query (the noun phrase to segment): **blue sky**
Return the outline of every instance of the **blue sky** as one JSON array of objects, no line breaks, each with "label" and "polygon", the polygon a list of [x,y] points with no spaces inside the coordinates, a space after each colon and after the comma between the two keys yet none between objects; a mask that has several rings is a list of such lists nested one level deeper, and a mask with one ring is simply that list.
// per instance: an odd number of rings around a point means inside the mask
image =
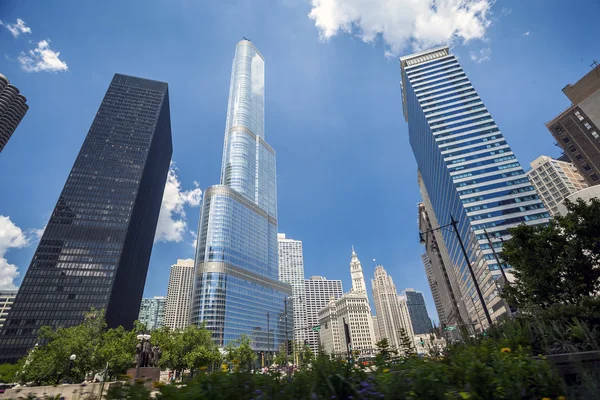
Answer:
[{"label": "blue sky", "polygon": [[37,233],[46,223],[114,72],[119,72],[169,82],[176,177],[172,176],[167,207],[162,222],[163,241],[155,243],[144,295],[165,295],[170,266],[179,258],[193,257],[193,231],[197,231],[199,190],[218,183],[231,66],[235,45],[244,35],[254,42],[266,59],[266,139],[277,151],[279,231],[304,242],[306,276],[320,275],[343,280],[345,290],[350,288],[349,268],[351,245],[355,246],[368,280],[373,276],[375,258],[392,275],[399,290],[410,286],[426,293],[430,315],[437,320],[420,257],[423,250],[418,241],[416,204],[420,199],[416,178],[416,165],[408,141],[407,126],[402,116],[398,56],[417,48],[450,41],[465,70],[524,166],[541,154],[556,156],[560,154],[544,124],[569,105],[560,88],[586,74],[593,59],[600,59],[600,48],[595,31],[600,5],[596,0],[579,0],[576,6],[549,0],[507,1],[470,0],[464,8],[448,8],[459,0],[437,0],[433,9],[428,1],[289,0],[193,1],[64,1],[54,3],[31,0],[4,0],[0,1],[0,71],[27,96],[30,109],[0,157],[0,287],[20,283],[35,249]]}]

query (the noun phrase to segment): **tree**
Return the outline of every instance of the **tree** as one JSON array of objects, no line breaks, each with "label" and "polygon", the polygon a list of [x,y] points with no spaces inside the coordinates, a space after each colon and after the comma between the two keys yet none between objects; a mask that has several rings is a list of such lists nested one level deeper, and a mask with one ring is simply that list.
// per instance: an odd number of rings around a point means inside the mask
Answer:
[{"label": "tree", "polygon": [[214,343],[211,336],[211,332],[206,329],[204,325],[200,327],[194,325],[190,325],[184,329],[176,330],[171,330],[167,327],[163,327],[152,332],[152,342],[157,344],[161,347],[162,355],[159,364],[162,368],[172,369],[177,377],[186,369],[194,370],[218,362],[221,358],[218,348]]},{"label": "tree", "polygon": [[239,339],[233,340],[227,343],[225,347],[225,357],[228,362],[233,363],[236,371],[240,370],[242,366],[246,366],[249,370],[251,364],[257,357],[255,353],[251,348],[250,343],[250,338],[246,335],[242,335]]},{"label": "tree", "polygon": [[387,338],[383,338],[378,342],[376,343],[377,353],[375,362],[376,361],[377,365],[383,365],[389,361],[393,356],[397,354],[396,350],[392,349]]},{"label": "tree", "polygon": [[400,344],[399,343],[400,351],[403,356],[409,356],[415,354],[415,350],[412,338],[408,334],[405,329],[406,328],[401,327],[398,332],[399,336]]},{"label": "tree", "polygon": [[96,350],[99,367],[104,368],[108,365],[107,372],[107,378],[111,378],[116,375],[124,372],[133,365],[135,357],[135,349],[137,342],[136,336],[137,330],[127,331],[121,326],[115,329],[109,329],[102,334],[102,338],[100,346]]},{"label": "tree", "polygon": [[[104,319],[104,311],[92,310],[86,314],[83,324],[66,328],[59,328],[55,330],[47,326],[40,328],[39,334],[40,342],[44,344],[31,350],[25,360],[21,379],[27,382],[54,384],[68,378],[74,381],[82,381],[88,372],[93,374],[104,368],[102,361],[98,356],[97,349],[101,347],[103,334],[106,327]],[[70,361],[70,355],[76,355],[75,361]]]},{"label": "tree", "polygon": [[522,309],[547,308],[557,303],[578,305],[583,299],[600,294],[600,200],[594,199],[588,204],[579,199],[576,203],[565,202],[569,213],[565,216],[557,216],[546,225],[522,225],[508,230],[513,237],[505,243],[501,254],[504,261],[511,265],[516,282],[505,286],[503,295],[509,303]]},{"label": "tree", "polygon": [[22,367],[22,364],[18,363],[16,364],[0,364],[0,383],[12,383],[18,381],[17,375],[19,371]]}]

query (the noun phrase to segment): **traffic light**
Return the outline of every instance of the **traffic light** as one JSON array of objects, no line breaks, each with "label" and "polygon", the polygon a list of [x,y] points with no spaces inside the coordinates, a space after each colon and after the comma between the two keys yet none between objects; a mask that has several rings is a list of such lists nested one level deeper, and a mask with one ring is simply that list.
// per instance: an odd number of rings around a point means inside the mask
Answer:
[{"label": "traffic light", "polygon": [[293,353],[293,342],[292,340],[288,340],[287,343],[287,353],[288,355]]}]

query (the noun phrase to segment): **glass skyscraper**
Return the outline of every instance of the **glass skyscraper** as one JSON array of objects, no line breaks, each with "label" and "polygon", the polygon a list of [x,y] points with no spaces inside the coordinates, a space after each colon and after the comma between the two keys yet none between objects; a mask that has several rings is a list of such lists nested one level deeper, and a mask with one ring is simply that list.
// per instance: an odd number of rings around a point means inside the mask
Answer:
[{"label": "glass skyscraper", "polygon": [[292,340],[293,313],[291,301],[284,308],[284,299],[292,295],[291,285],[278,281],[278,268],[276,172],[275,152],[265,140],[264,125],[264,58],[249,40],[242,40],[237,44],[231,75],[220,184],[205,190],[200,216],[195,265],[195,278],[190,318],[192,324],[206,324],[218,346],[223,346],[245,334],[250,337],[253,349],[261,351],[276,351],[286,336],[286,311],[288,336]]},{"label": "glass skyscraper", "polygon": [[[429,195],[436,219],[441,226],[449,223],[452,216],[459,221],[458,228],[482,291],[485,303],[493,320],[507,311],[504,303],[499,297],[495,281],[501,273],[485,235],[487,229],[495,249],[500,251],[502,243],[500,239],[510,237],[506,229],[524,223],[546,223],[549,219],[548,213],[505,139],[454,55],[450,54],[448,46],[400,57],[402,81],[403,112],[409,127],[409,138],[425,188]],[[442,232],[457,279],[460,283],[463,301],[468,309],[472,324],[478,329],[487,328],[486,319],[457,239],[448,229]]]},{"label": "glass skyscraper", "polygon": [[39,243],[0,336],[0,362],[14,362],[36,344],[39,327],[47,325],[55,328],[76,325],[83,321],[85,313],[92,308],[105,309],[107,326],[131,329],[138,315],[172,151],[171,129],[168,88],[165,83],[115,73],[85,139]]}]

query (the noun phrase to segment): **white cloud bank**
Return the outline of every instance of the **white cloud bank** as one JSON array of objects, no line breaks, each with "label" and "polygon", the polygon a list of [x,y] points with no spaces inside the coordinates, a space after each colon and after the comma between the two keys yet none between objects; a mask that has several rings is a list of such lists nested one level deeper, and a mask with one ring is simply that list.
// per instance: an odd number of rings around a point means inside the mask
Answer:
[{"label": "white cloud bank", "polygon": [[15,264],[10,264],[6,258],[5,258],[7,251],[13,248],[21,248],[29,246],[29,240],[26,234],[17,226],[11,221],[10,217],[0,215],[0,290],[6,290],[17,289],[13,280],[20,275]]},{"label": "white cloud bank", "polygon": [[68,71],[67,63],[59,59],[60,52],[53,51],[50,47],[50,40],[43,40],[38,42],[36,48],[27,52],[29,53],[22,52],[18,58],[19,61],[23,70],[27,72],[40,72],[42,71],[51,72]]},{"label": "white cloud bank", "polygon": [[491,24],[490,11],[494,0],[311,0],[312,6],[309,16],[315,23],[322,41],[326,41],[340,32],[354,34],[365,42],[374,42],[380,35],[387,47],[385,56],[398,56],[403,49],[410,47],[415,51],[422,50],[438,45],[456,42],[466,43],[475,39],[484,39],[486,31]]},{"label": "white cloud bank", "polygon": [[181,242],[187,229],[186,215],[184,206],[199,207],[202,196],[202,192],[197,183],[194,181],[196,188],[186,191],[182,190],[180,182],[177,175],[177,169],[174,163],[172,162],[169,170],[161,207],[154,242]]},{"label": "white cloud bank", "polygon": [[16,23],[15,24],[5,23],[2,21],[0,21],[0,26],[3,26],[8,29],[13,36],[15,38],[19,36],[23,33],[31,33],[31,28],[25,25],[27,24],[22,20],[18,18]]}]

